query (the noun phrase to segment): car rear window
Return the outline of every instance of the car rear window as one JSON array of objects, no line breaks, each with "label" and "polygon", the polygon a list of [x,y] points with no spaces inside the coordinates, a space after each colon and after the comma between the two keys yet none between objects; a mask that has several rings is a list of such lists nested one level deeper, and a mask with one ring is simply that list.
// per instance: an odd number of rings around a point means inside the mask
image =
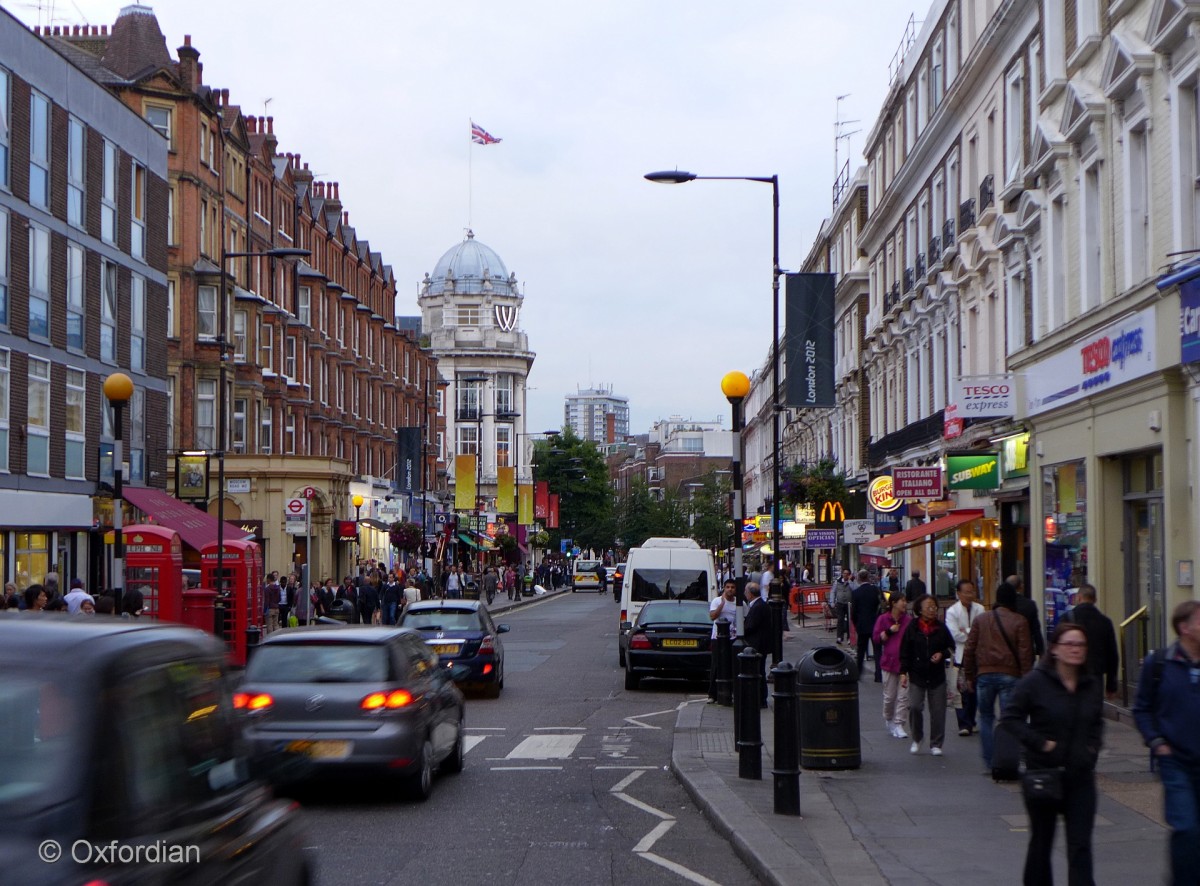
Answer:
[{"label": "car rear window", "polygon": [[599,561],[591,560],[581,560],[576,562],[575,569],[576,572],[583,572],[594,573],[596,568],[599,564]]},{"label": "car rear window", "polygon": [[13,673],[11,668],[0,685],[0,816],[7,822],[18,808],[30,801],[48,800],[54,785],[63,781],[69,765],[66,761],[77,760],[81,749],[87,750],[88,743],[79,736],[79,702],[60,683],[70,683],[69,678],[60,678],[61,682]]},{"label": "car rear window", "polygon": [[654,600],[687,599],[707,602],[710,597],[707,570],[675,569],[634,569],[632,576],[631,601],[636,602],[646,602]]},{"label": "car rear window", "polygon": [[394,679],[388,649],[384,645],[354,642],[319,642],[266,644],[257,649],[247,666],[245,677],[246,683],[322,683],[388,682]]},{"label": "car rear window", "polygon": [[638,618],[638,625],[671,624],[685,624],[708,625],[710,621],[707,605],[688,601],[651,601],[644,606]]},{"label": "car rear window", "polygon": [[401,624],[405,627],[428,631],[433,630],[449,631],[460,630],[478,631],[482,629],[479,614],[473,609],[464,609],[441,608],[422,610],[410,610],[402,616]]}]

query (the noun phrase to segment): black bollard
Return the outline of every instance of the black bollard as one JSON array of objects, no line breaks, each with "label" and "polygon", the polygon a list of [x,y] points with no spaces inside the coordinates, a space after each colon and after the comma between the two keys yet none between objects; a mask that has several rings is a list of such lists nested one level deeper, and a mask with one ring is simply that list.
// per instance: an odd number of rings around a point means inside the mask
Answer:
[{"label": "black bollard", "polygon": [[[777,582],[771,582],[772,594],[768,600],[770,619],[772,650],[772,665],[778,665],[783,659],[783,635],[786,619],[786,603],[781,592],[782,584]],[[776,587],[780,589],[779,595],[775,594]]]},{"label": "black bollard", "polygon": [[732,649],[730,635],[730,623],[722,621],[717,623],[716,651],[714,665],[716,670],[715,681],[717,703],[724,706],[729,706],[733,704],[732,665]]},{"label": "black bollard", "polygon": [[772,771],[774,782],[774,813],[784,815],[800,816],[799,786],[799,732],[797,686],[797,672],[790,663],[784,662],[773,668],[774,682],[774,755],[775,767]]},{"label": "black bollard", "polygon": [[739,726],[737,742],[739,757],[739,778],[757,780],[762,779],[761,740],[761,691],[759,665],[761,657],[753,648],[747,647],[738,657],[737,697],[735,713]]}]

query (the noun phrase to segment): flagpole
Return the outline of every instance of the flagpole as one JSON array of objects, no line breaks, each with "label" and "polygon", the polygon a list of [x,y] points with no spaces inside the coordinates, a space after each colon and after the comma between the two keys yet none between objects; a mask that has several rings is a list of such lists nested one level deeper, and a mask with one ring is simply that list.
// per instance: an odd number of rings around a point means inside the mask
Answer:
[{"label": "flagpole", "polygon": [[[473,201],[473,148],[474,138],[469,136],[468,145],[468,167],[469,171],[468,192],[468,229],[472,229]],[[469,123],[469,133],[473,128],[473,123]]]}]

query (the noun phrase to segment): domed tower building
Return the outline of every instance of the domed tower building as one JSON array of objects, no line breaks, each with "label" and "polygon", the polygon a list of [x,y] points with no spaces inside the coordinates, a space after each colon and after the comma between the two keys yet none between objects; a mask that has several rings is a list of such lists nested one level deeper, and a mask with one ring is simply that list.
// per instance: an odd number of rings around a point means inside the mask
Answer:
[{"label": "domed tower building", "polygon": [[473,454],[480,456],[477,466],[477,510],[494,510],[497,491],[497,467],[516,466],[518,481],[533,476],[528,460],[518,448],[525,438],[526,392],[527,377],[535,357],[520,326],[520,311],[523,299],[515,274],[509,272],[498,253],[479,241],[469,229],[464,240],[447,251],[421,283],[419,298],[423,329],[429,336],[430,348],[437,359],[440,374],[447,383],[445,458],[449,469],[454,469],[456,455]]}]

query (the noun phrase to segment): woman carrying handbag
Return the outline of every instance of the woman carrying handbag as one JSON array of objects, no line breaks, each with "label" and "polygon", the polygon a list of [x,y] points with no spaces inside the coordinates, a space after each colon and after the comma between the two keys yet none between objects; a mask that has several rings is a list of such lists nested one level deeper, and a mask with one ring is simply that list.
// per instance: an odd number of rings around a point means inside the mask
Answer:
[{"label": "woman carrying handbag", "polygon": [[1017,735],[1025,750],[1027,770],[1022,777],[1022,788],[1029,820],[1030,836],[1024,868],[1024,886],[1052,885],[1051,853],[1058,816],[1064,816],[1067,845],[1068,879],[1070,886],[1090,886],[1094,883],[1091,841],[1097,802],[1094,772],[1103,739],[1103,684],[1086,672],[1087,635],[1077,623],[1060,622],[1052,635],[1046,654],[1036,667],[1016,684],[1000,721]]}]

